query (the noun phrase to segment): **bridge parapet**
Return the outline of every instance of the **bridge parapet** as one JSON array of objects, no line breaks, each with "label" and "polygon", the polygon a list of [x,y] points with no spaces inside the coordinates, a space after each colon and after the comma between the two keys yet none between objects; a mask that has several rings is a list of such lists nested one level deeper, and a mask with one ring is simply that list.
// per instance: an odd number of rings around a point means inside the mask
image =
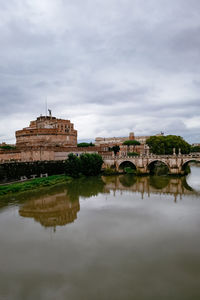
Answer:
[{"label": "bridge parapet", "polygon": [[196,154],[193,153],[189,153],[191,154],[186,154],[180,155],[185,158],[185,157],[189,157],[198,158],[200,157],[200,153],[194,153]]}]

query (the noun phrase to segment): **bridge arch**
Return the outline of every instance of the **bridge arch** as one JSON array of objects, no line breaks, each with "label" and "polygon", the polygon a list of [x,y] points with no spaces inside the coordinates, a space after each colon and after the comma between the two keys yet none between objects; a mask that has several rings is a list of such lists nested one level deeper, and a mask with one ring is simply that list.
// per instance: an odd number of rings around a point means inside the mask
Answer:
[{"label": "bridge arch", "polygon": [[[150,161],[147,166],[148,171],[149,169],[150,174],[154,174],[157,172],[159,173],[156,175],[160,175],[164,174],[163,175],[167,173],[169,173],[170,169],[170,166],[164,161],[159,159],[155,159],[155,160]],[[159,167],[156,172],[155,171],[156,167]]]},{"label": "bridge arch", "polygon": [[130,168],[134,170],[136,170],[136,166],[132,161],[126,160],[121,162],[120,162],[118,166],[118,169],[124,170],[126,168]]},{"label": "bridge arch", "polygon": [[183,164],[182,165],[182,170],[185,170],[187,167],[189,163],[199,163],[200,165],[200,158],[191,158],[186,161],[185,160]]}]

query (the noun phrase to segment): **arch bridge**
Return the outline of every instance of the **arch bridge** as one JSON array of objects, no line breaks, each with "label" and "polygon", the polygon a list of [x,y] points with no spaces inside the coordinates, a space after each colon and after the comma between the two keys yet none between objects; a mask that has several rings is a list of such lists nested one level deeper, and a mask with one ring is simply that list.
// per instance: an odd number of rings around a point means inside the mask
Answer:
[{"label": "arch bridge", "polygon": [[167,166],[169,170],[169,174],[184,174],[184,170],[188,163],[193,162],[200,162],[200,153],[192,153],[194,154],[190,154],[182,155],[184,154],[175,155],[177,154],[171,155],[151,155],[153,154],[133,157],[127,156],[107,157],[103,157],[104,162],[103,167],[106,168],[114,168],[118,171],[120,170],[121,166],[125,165],[127,166],[128,164],[133,166],[138,172],[142,174],[146,174],[150,173],[150,165],[156,162],[161,162]]}]

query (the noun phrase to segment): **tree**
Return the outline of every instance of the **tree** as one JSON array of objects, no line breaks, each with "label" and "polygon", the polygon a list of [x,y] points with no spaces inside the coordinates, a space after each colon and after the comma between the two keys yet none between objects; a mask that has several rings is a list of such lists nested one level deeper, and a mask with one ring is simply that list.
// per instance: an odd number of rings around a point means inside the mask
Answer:
[{"label": "tree", "polygon": [[98,154],[94,153],[93,154],[85,153],[78,157],[73,154],[69,154],[67,161],[66,159],[65,172],[66,174],[75,178],[79,177],[82,174],[86,176],[95,176],[100,174],[103,161],[102,157]]},{"label": "tree", "polygon": [[91,154],[87,153],[85,153],[80,156],[81,172],[83,175],[90,176],[95,176],[99,174],[100,174],[102,165],[103,164],[103,160],[101,156],[100,155],[95,153]]},{"label": "tree", "polygon": [[65,172],[66,174],[73,177],[74,178],[80,177],[79,176],[81,171],[81,167],[80,160],[77,156],[72,153],[70,154],[69,155],[67,161],[66,159]]},{"label": "tree", "polygon": [[95,146],[92,142],[88,143],[84,142],[77,144],[77,147],[90,147]]},{"label": "tree", "polygon": [[135,150],[135,146],[138,145],[140,145],[140,142],[136,140],[126,140],[128,141],[124,141],[123,144],[123,145],[127,145],[128,149],[129,152],[129,146],[134,146],[134,150]]},{"label": "tree", "polygon": [[115,155],[115,157],[120,150],[120,147],[117,145],[114,146],[108,149],[114,152]]},{"label": "tree", "polygon": [[191,148],[191,152],[200,152],[200,146],[192,146]]},{"label": "tree", "polygon": [[151,152],[158,155],[164,155],[162,154],[172,155],[173,153],[173,149],[175,148],[176,153],[178,153],[180,148],[182,154],[186,154],[190,153],[191,147],[182,137],[174,135],[169,135],[167,136],[151,136],[146,142],[150,148]]},{"label": "tree", "polygon": [[16,146],[6,145],[2,145],[1,147],[0,145],[0,149],[7,150],[12,150],[16,149]]},{"label": "tree", "polygon": [[140,145],[140,142],[136,140],[127,140],[123,142],[123,145],[132,146],[130,145],[137,146],[135,145]]}]

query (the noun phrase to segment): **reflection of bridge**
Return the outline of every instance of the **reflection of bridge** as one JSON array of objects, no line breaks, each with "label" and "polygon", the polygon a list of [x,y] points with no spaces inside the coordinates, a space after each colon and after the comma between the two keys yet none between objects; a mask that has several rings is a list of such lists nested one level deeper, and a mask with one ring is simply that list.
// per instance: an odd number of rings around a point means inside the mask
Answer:
[{"label": "reflection of bridge", "polygon": [[143,174],[151,172],[150,171],[150,166],[156,162],[161,162],[165,164],[168,168],[170,174],[184,174],[184,168],[189,162],[193,162],[195,161],[200,162],[200,153],[193,153],[195,154],[181,155],[183,154],[175,155],[177,154],[171,155],[148,155],[135,157],[121,156],[114,157],[110,158],[108,157],[104,157],[104,167],[115,167],[118,171],[123,165],[123,163],[128,162],[134,166],[135,166],[136,170]]},{"label": "reflection of bridge", "polygon": [[109,190],[118,191],[128,190],[132,192],[136,192],[142,195],[146,194],[150,195],[151,194],[164,194],[173,195],[175,200],[178,196],[181,197],[185,195],[199,195],[199,193],[192,190],[192,189],[187,183],[185,177],[177,178],[161,176],[157,177],[151,176],[144,176],[140,177],[128,175],[121,175],[119,176],[103,176],[103,180],[106,184],[105,188]]}]

